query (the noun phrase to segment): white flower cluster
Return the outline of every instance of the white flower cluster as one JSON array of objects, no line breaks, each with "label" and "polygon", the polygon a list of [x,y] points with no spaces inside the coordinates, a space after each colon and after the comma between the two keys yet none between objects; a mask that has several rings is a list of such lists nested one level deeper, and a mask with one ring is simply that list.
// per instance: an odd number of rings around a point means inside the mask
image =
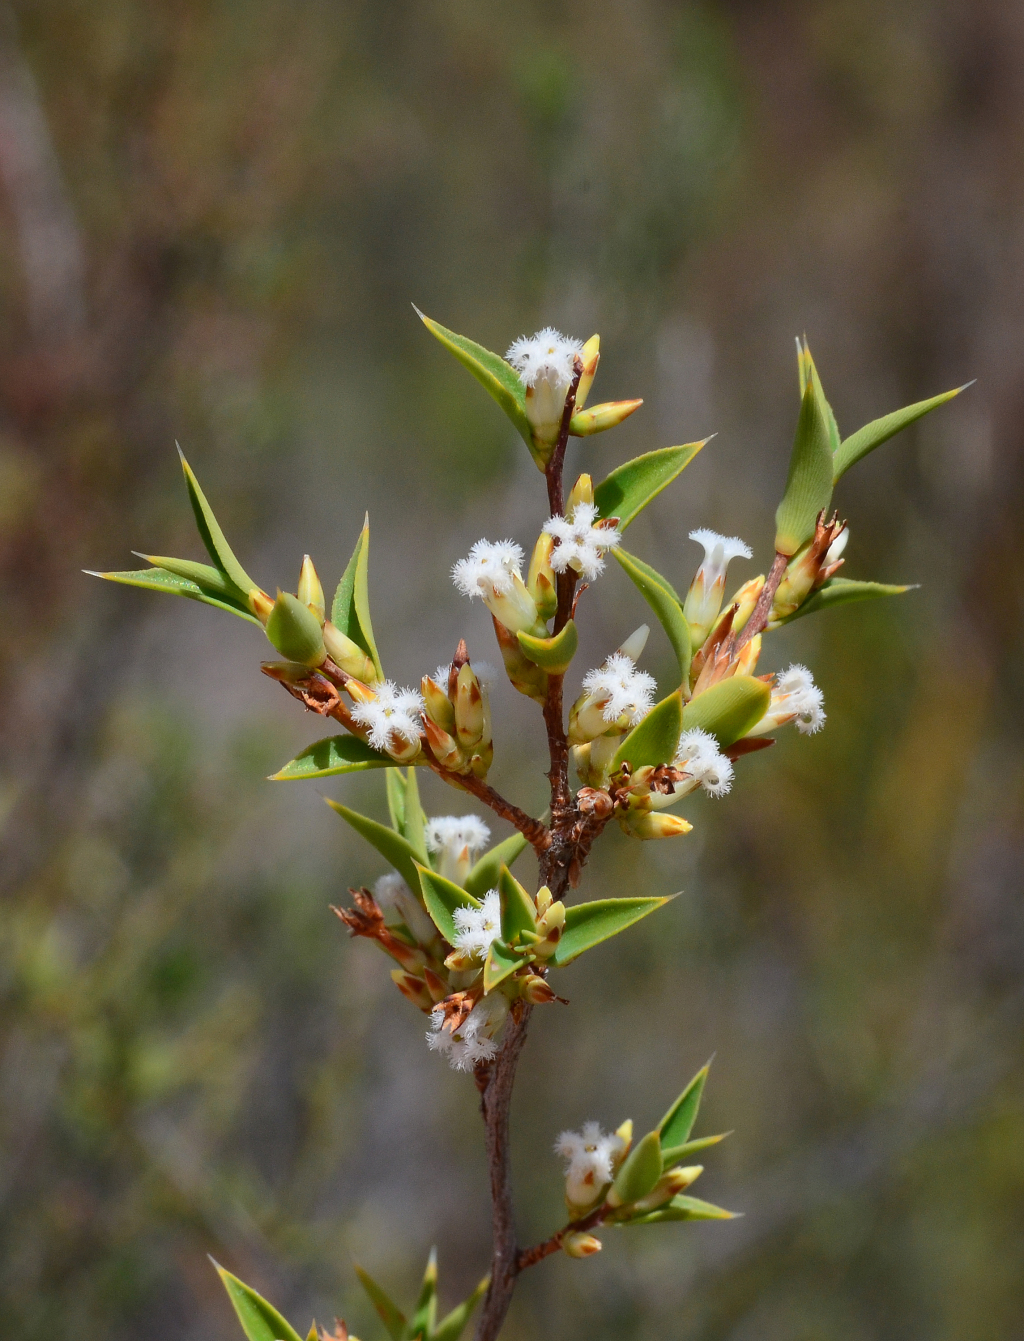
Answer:
[{"label": "white flower cluster", "polygon": [[505,358],[518,373],[525,386],[533,388],[541,381],[548,381],[562,388],[562,402],[574,374],[574,359],[582,353],[582,342],[563,335],[553,327],[547,327],[530,337],[520,336],[508,349]]},{"label": "white flower cluster", "polygon": [[636,667],[633,660],[621,651],[610,655],[601,667],[591,670],[584,677],[582,686],[590,701],[583,706],[600,706],[603,720],[611,724],[625,715],[630,726],[638,724],[651,710],[656,683],[652,676]]},{"label": "white flower cluster", "polygon": [[432,853],[459,855],[464,847],[473,852],[478,852],[486,846],[490,837],[490,830],[487,824],[477,816],[471,814],[463,816],[448,816],[434,817],[427,822],[425,833],[427,849]]},{"label": "white flower cluster", "polygon": [[780,726],[792,720],[802,734],[814,734],[823,727],[826,718],[822,691],[816,686],[808,669],[800,664],[794,664],[777,676],[770,703],[769,715],[775,717]]},{"label": "white flower cluster", "polygon": [[508,1000],[499,992],[495,991],[482,998],[459,1028],[452,1032],[444,1028],[444,1010],[440,1005],[431,1012],[431,1029],[426,1036],[429,1048],[446,1056],[454,1070],[469,1071],[478,1063],[492,1059],[497,1051],[496,1036],[500,1031],[508,1012]]},{"label": "white flower cluster", "polygon": [[392,743],[392,737],[396,736],[410,744],[418,741],[423,729],[421,719],[424,704],[420,692],[400,687],[388,680],[374,686],[375,697],[370,701],[356,704],[352,710],[353,721],[369,730],[369,744],[379,751],[387,751]]},{"label": "white flower cluster", "polygon": [[557,541],[551,557],[551,565],[555,572],[563,573],[571,566],[587,580],[592,581],[604,568],[603,553],[619,545],[621,538],[616,528],[600,525],[597,507],[591,503],[578,503],[571,517],[553,516],[544,525],[543,530]]},{"label": "white flower cluster", "polygon": [[699,528],[689,533],[689,539],[702,545],[705,550],[705,557],[701,566],[709,583],[719,576],[723,577],[730,562],[736,558],[752,559],[752,551],[746,543],[737,537],[727,537],[707,528]]},{"label": "white flower cluster", "polygon": [[625,1147],[622,1138],[615,1134],[604,1134],[597,1122],[587,1122],[581,1132],[565,1131],[558,1136],[554,1146],[555,1152],[565,1160],[566,1198],[577,1206],[585,1206],[595,1201],[602,1188],[612,1181],[614,1160],[623,1153]]},{"label": "white flower cluster", "polygon": [[457,908],[453,915],[456,928],[455,947],[480,959],[485,959],[492,943],[501,933],[501,911],[498,890],[489,890],[478,908],[470,906]]},{"label": "white flower cluster", "polygon": [[685,731],[680,735],[674,766],[684,771],[712,797],[724,796],[731,788],[734,772],[732,762],[720,752],[717,741],[713,735],[698,728]]},{"label": "white flower cluster", "polygon": [[[459,561],[453,566],[452,575],[454,583],[463,594],[471,598],[476,597],[509,595],[514,587],[514,576],[521,576],[523,552],[520,546],[511,540],[492,542],[482,539],[472,546],[468,557]],[[445,683],[448,674],[445,669]]]}]

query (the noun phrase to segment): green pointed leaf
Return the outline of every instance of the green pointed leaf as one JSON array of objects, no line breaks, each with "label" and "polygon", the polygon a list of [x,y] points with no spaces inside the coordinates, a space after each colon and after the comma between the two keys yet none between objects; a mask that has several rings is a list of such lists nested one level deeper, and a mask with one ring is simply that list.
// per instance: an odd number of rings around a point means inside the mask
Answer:
[{"label": "green pointed leaf", "polygon": [[665,1170],[669,1169],[688,1157],[721,1142],[729,1133],[724,1133],[691,1140],[675,1146],[665,1147],[663,1142],[663,1159]]},{"label": "green pointed leaf", "polygon": [[323,739],[309,746],[270,778],[270,780],[307,780],[379,768],[393,768],[394,762],[389,756],[375,750],[356,736],[338,735]]},{"label": "green pointed leaf", "polygon": [[213,562],[241,592],[246,594],[258,586],[247,574],[234,555],[195,476],[179,446],[178,450],[190,499],[201,538]]},{"label": "green pointed leaf", "polygon": [[396,767],[390,767],[385,776],[387,801],[392,827],[400,836],[405,837],[405,794],[406,788],[404,771]]},{"label": "green pointed leaf", "polygon": [[432,1248],[429,1257],[415,1312],[406,1332],[407,1341],[425,1341],[433,1332],[436,1320],[437,1299],[436,1295],[437,1279],[436,1249]]},{"label": "green pointed leaf", "polygon": [[635,1202],[652,1190],[661,1176],[663,1169],[661,1148],[657,1132],[650,1132],[632,1149],[616,1175],[613,1185],[613,1191],[620,1205]]},{"label": "green pointed leaf", "polygon": [[680,690],[671,695],[657,704],[643,720],[623,740],[616,751],[609,771],[613,773],[627,760],[634,769],[648,765],[656,765],[670,762],[676,754],[683,721],[683,705]]},{"label": "green pointed leaf", "polygon": [[405,820],[404,837],[419,855],[422,862],[429,865],[425,834],[426,824],[426,817],[420,799],[418,785],[414,767],[410,766],[407,771],[405,791]]},{"label": "green pointed leaf", "polygon": [[406,1318],[386,1293],[363,1268],[356,1264],[355,1269],[358,1278],[393,1341],[403,1341],[406,1325]]},{"label": "green pointed leaf", "polygon": [[229,599],[212,596],[194,582],[164,569],[155,567],[141,570],[113,572],[99,572],[84,570],[87,574],[125,585],[182,596],[233,613],[262,629],[260,622],[245,606]]},{"label": "green pointed leaf", "polygon": [[841,443],[835,453],[833,465],[833,475],[835,482],[856,462],[900,431],[939,406],[949,401],[973,383],[969,384],[911,405],[870,422]]},{"label": "green pointed leaf", "polygon": [[682,613],[682,608],[670,585],[648,566],[621,549],[616,549],[611,552],[648,602],[662,626],[676,655],[680,671],[680,684],[688,681],[691,656],[691,644],[688,624]]},{"label": "green pointed leaf", "polygon": [[535,904],[526,890],[515,878],[506,866],[501,868],[498,880],[498,887],[501,904],[501,916],[502,938],[509,944],[514,944],[522,931],[532,932],[536,930],[537,917]]},{"label": "green pointed leaf", "polygon": [[491,945],[484,965],[483,982],[485,994],[491,991],[522,965],[532,961],[532,956],[519,954],[515,954],[503,940],[497,938]]},{"label": "green pointed leaf", "polygon": [[319,1341],[315,1319],[311,1324],[310,1330],[306,1337],[306,1341]]},{"label": "green pointed leaf", "polygon": [[895,585],[846,579],[834,576],[815,592],[791,615],[780,621],[779,625],[786,624],[804,615],[846,604],[898,595],[916,589],[916,585]]},{"label": "green pointed leaf", "polygon": [[710,1065],[710,1061],[697,1073],[664,1116],[658,1126],[662,1147],[669,1148],[683,1145],[688,1140],[698,1112]]},{"label": "green pointed leaf", "polygon": [[533,450],[532,430],[525,409],[525,389],[519,375],[504,359],[471,340],[447,329],[414,308],[426,327],[475,377],[505,412],[529,447]]},{"label": "green pointed leaf", "polygon": [[697,442],[655,450],[640,456],[620,466],[595,488],[594,499],[602,518],[619,517],[618,531],[622,532],[648,504],[677,477],[710,439]]},{"label": "green pointed leaf", "polygon": [[449,944],[454,945],[457,933],[453,915],[456,909],[462,907],[481,907],[481,901],[453,882],[421,865],[417,865],[418,883],[422,891],[425,907],[432,920]]},{"label": "green pointed leaf", "polygon": [[491,1281],[488,1275],[480,1282],[471,1295],[454,1309],[439,1322],[430,1341],[458,1341],[479,1301],[485,1294]]},{"label": "green pointed leaf", "polygon": [[727,1220],[737,1217],[735,1213],[696,1198],[678,1194],[665,1206],[648,1214],[631,1220],[625,1223],[632,1225],[694,1220]]},{"label": "green pointed leaf", "polygon": [[685,705],[682,723],[684,731],[699,728],[715,735],[722,750],[727,748],[744,735],[763,717],[769,706],[771,695],[770,687],[763,681],[751,676],[737,675],[717,683]]},{"label": "green pointed leaf", "polygon": [[499,876],[502,866],[510,867],[526,846],[528,841],[522,834],[517,832],[480,857],[470,871],[465,883],[466,891],[475,896],[481,896],[491,889],[497,887]]},{"label": "green pointed leaf", "polygon": [[375,847],[398,872],[414,893],[419,892],[418,859],[416,851],[407,840],[390,828],[362,815],[335,801],[325,798],[328,805],[340,815],[362,836]]},{"label": "green pointed leaf", "polygon": [[335,627],[357,644],[373,661],[380,678],[384,677],[374,638],[370,616],[368,590],[369,521],[367,513],[364,524],[351,558],[337,588],[332,605],[331,620]]},{"label": "green pointed leaf", "polygon": [[813,535],[818,514],[827,507],[831,499],[833,462],[828,407],[812,365],[812,375],[808,378],[804,389],[785,491],[776,513],[776,552],[792,555]]},{"label": "green pointed leaf", "polygon": [[563,933],[550,962],[557,966],[564,966],[592,947],[620,933],[650,913],[671,901],[666,897],[634,897],[630,898],[595,900],[567,908]]},{"label": "green pointed leaf", "polygon": [[517,635],[519,645],[527,659],[551,674],[564,674],[576,653],[578,645],[578,636],[574,621],[570,619],[559,633],[552,637],[544,638],[536,637],[521,631]]},{"label": "green pointed leaf", "polygon": [[142,558],[148,563],[184,578],[196,584],[207,594],[240,606],[248,611],[247,593],[240,590],[222,570],[207,564],[165,556],[153,556],[136,552],[138,557]]},{"label": "green pointed leaf", "polygon": [[275,1308],[260,1296],[257,1292],[214,1262],[215,1266],[226,1289],[247,1338],[251,1341],[301,1341],[299,1335]]}]

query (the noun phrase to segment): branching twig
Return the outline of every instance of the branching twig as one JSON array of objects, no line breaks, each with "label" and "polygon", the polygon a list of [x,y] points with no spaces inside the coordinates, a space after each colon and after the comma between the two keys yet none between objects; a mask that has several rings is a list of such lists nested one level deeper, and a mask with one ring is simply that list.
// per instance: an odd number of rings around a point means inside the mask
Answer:
[{"label": "branching twig", "polygon": [[509,822],[525,836],[541,857],[551,845],[551,833],[547,826],[507,800],[491,786],[474,775],[458,773],[446,769],[434,760],[425,749],[424,754],[427,765],[449,785],[468,791],[502,818]]}]

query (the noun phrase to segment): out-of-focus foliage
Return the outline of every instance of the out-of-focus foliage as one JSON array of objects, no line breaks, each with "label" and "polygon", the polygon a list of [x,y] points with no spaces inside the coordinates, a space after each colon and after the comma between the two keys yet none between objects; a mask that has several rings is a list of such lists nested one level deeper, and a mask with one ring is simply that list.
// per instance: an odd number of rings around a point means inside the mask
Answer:
[{"label": "out-of-focus foliage", "polygon": [[[646,404],[615,436],[580,439],[570,461],[602,478],[627,454],[720,434],[630,529],[630,546],[681,587],[696,561],[691,526],[737,529],[766,557],[793,436],[792,336],[808,332],[842,431],[977,375],[979,385],[866,461],[835,492],[858,520],[846,573],[927,584],[921,593],[801,620],[779,637],[824,687],[830,720],[823,734],[748,763],[726,813],[701,803],[694,833],[667,848],[610,838],[590,895],[684,893],[605,960],[599,947],[563,976],[572,1007],[538,1020],[515,1118],[524,1241],[547,1231],[560,1212],[554,1133],[588,1118],[616,1119],[624,1099],[718,1055],[708,1130],[734,1127],[706,1191],[745,1219],[657,1236],[610,1236],[601,1256],[582,1264],[556,1258],[523,1278],[508,1337],[983,1340],[1015,1336],[1024,1305],[1018,1254],[1024,1201],[1021,679],[1021,293],[1024,24],[1018,5],[611,3],[534,6],[434,0],[390,5],[23,0],[0,23],[0,460],[4,865],[0,931],[0,1290],[8,1329],[21,1338],[236,1336],[208,1250],[302,1325],[344,1311],[360,1336],[375,1333],[349,1268],[350,1253],[411,1295],[427,1244],[439,1243],[452,1306],[487,1269],[486,1190],[473,1088],[432,1057],[368,946],[347,941],[326,905],[383,869],[316,799],[315,787],[260,780],[312,740],[311,724],[255,668],[262,635],[201,607],[92,584],[77,569],[128,567],[130,546],[196,558],[172,441],[179,438],[254,580],[290,579],[308,545],[326,582],[340,576],[369,505],[376,535],[370,580],[382,656],[404,684],[449,655],[460,632],[484,655],[490,624],[458,600],[445,574],[476,535],[515,532],[540,481],[500,411],[426,335],[409,302],[495,349],[546,321],[602,339],[601,396],[642,395]],[[593,664],[626,635],[636,590],[616,565],[592,601],[579,664]],[[494,783],[539,808],[523,732],[497,741]],[[379,774],[324,782],[331,795],[386,818]],[[672,678],[674,654],[655,630],[661,681]]]}]

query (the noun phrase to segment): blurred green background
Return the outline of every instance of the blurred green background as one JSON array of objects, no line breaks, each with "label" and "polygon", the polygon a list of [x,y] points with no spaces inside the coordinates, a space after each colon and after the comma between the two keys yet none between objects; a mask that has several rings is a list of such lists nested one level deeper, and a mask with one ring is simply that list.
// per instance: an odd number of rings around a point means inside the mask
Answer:
[{"label": "blurred green background", "polygon": [[[485,613],[456,596],[446,572],[479,535],[532,541],[543,508],[540,477],[495,405],[419,326],[409,302],[496,350],[546,322],[604,342],[596,399],[643,396],[646,406],[621,429],[572,448],[569,467],[602,473],[629,454],[718,432],[718,437],[632,530],[630,546],[684,587],[700,553],[685,537],[698,524],[744,535],[765,565],[798,404],[793,337],[806,331],[842,429],[977,376],[977,386],[858,466],[837,493],[853,527],[847,574],[923,585],[901,601],[813,617],[771,639],[761,669],[806,660],[826,693],[827,729],[746,761],[728,800],[690,806],[694,834],[659,846],[606,837],[585,892],[684,892],[669,908],[565,975],[571,1006],[537,1012],[513,1120],[523,1242],[561,1223],[556,1132],[586,1120],[651,1122],[708,1055],[717,1053],[700,1131],[736,1130],[709,1158],[700,1193],[746,1213],[739,1222],[610,1233],[598,1259],[550,1261],[522,1279],[508,1340],[995,1341],[1024,1338],[1024,943],[1020,638],[1024,271],[1024,9],[1008,0],[568,1],[368,0],[23,0],[0,10],[0,475],[3,880],[0,913],[0,1312],[12,1337],[229,1341],[239,1334],[206,1252],[269,1294],[300,1327],[342,1312],[365,1341],[382,1334],[354,1284],[353,1256],[407,1298],[431,1243],[439,1246],[443,1306],[473,1285],[489,1260],[486,1184],[474,1088],[423,1046],[423,1020],[396,994],[374,947],[349,941],[326,907],[384,868],[324,806],[318,791],[384,815],[383,786],[374,776],[305,787],[262,780],[324,729],[257,672],[267,648],[252,628],[207,608],[98,584],[79,569],[131,567],[130,549],[200,556],[172,442],[184,445],[244,564],[268,587],[293,587],[306,549],[333,586],[370,507],[374,618],[388,673],[412,683],[467,635],[473,653],[497,661]],[[539,732],[531,708],[507,687],[495,690],[497,786],[540,809]],[[585,599],[584,669],[647,616],[623,574],[612,570]],[[458,796],[428,779],[428,811],[463,810]],[[645,663],[666,682],[671,654],[656,630]]]}]

